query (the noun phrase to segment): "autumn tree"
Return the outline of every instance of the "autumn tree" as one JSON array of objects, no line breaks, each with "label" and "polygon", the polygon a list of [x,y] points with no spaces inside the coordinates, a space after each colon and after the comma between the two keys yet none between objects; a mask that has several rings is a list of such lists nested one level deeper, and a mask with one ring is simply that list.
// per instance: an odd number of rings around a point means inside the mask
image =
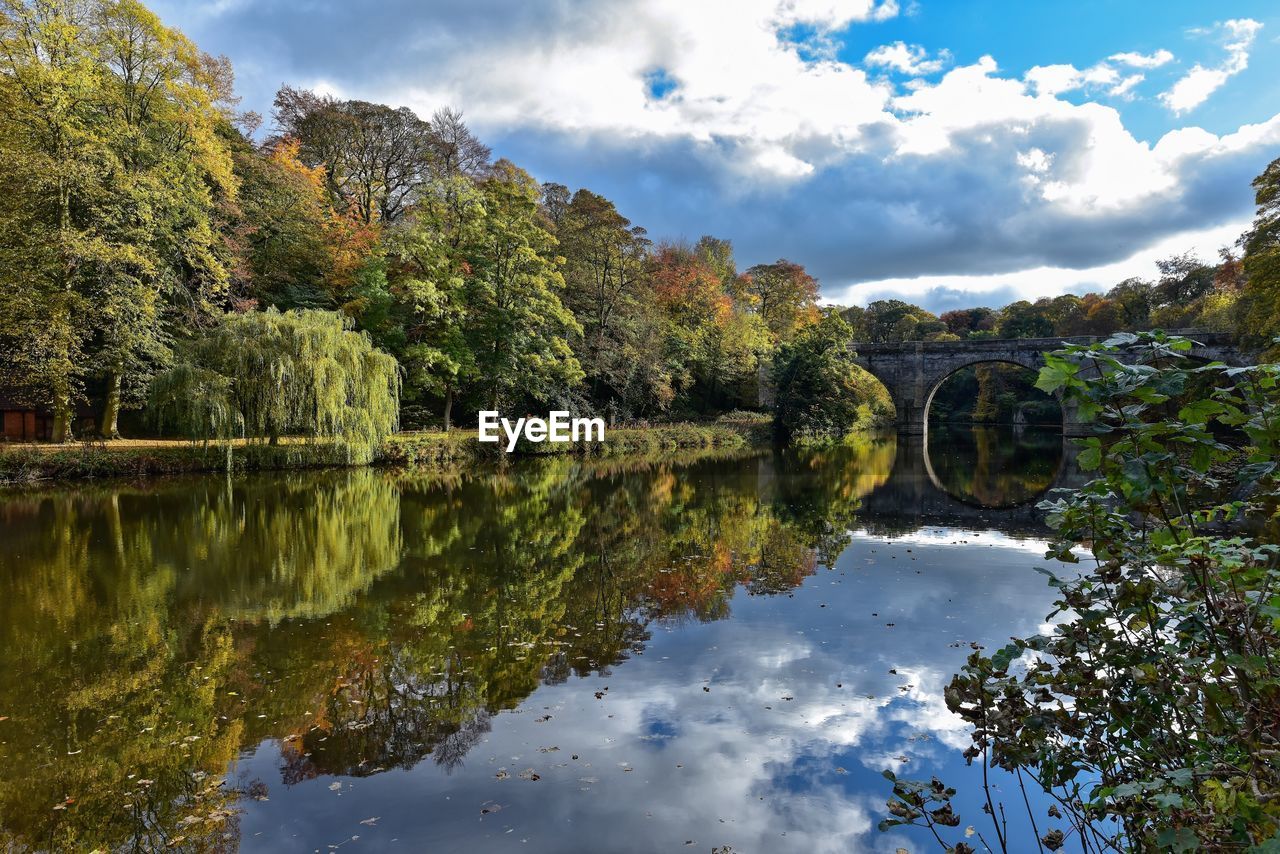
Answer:
[{"label": "autumn tree", "polygon": [[432,138],[429,125],[410,110],[356,100],[341,100],[284,85],[275,95],[275,120],[281,135],[300,140],[299,156],[305,165],[322,168],[330,194],[341,209],[350,211],[364,223],[396,221],[414,202],[432,161]]},{"label": "autumn tree", "polygon": [[959,309],[945,312],[938,317],[946,326],[948,331],[962,338],[985,333],[993,333],[998,319],[998,313],[992,309],[985,307],[976,307],[967,309]]},{"label": "autumn tree", "polygon": [[714,409],[726,404],[737,405],[742,401],[741,387],[753,380],[758,370],[758,356],[768,348],[767,331],[759,317],[738,306],[724,284],[726,265],[718,270],[712,259],[698,248],[666,243],[658,248],[649,264],[655,298],[669,326],[668,344],[672,367],[678,386],[686,390],[686,400],[696,409]]},{"label": "autumn tree", "polygon": [[288,137],[258,149],[242,138],[235,140],[235,168],[240,180],[238,219],[245,261],[243,295],[279,309],[318,308],[355,311],[353,290],[360,269],[377,250],[379,231],[377,225],[367,225],[350,213],[336,210],[326,189],[323,167],[307,167],[299,157],[300,141]]},{"label": "autumn tree", "polygon": [[746,301],[749,308],[761,318],[775,342],[788,342],[798,330],[816,321],[818,317],[817,301],[819,294],[817,281],[800,265],[782,258],[773,263],[756,265],[747,270],[740,280],[737,291]]}]

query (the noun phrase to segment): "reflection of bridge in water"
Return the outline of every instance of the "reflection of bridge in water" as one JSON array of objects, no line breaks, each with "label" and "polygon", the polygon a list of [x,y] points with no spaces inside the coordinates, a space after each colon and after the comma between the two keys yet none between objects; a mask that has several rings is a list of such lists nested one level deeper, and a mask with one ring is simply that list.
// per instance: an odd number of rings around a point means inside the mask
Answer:
[{"label": "reflection of bridge in water", "polygon": [[1061,454],[1054,476],[1043,489],[1016,504],[993,506],[948,487],[939,476],[935,463],[938,455],[947,451],[936,447],[931,450],[923,437],[899,435],[893,468],[887,480],[864,496],[857,514],[858,521],[873,531],[896,532],[934,526],[997,530],[1010,534],[1028,536],[1045,536],[1049,530],[1044,521],[1044,513],[1036,507],[1054,489],[1079,487],[1089,479],[1079,468],[1075,461],[1077,450],[1069,438],[1061,438]]}]

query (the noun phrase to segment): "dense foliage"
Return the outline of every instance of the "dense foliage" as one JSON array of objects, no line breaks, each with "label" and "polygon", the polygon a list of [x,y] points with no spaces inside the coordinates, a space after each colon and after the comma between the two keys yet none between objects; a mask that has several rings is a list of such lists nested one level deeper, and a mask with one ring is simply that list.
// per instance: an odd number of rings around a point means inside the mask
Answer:
[{"label": "dense foliage", "polygon": [[855,353],[850,347],[851,329],[838,312],[829,312],[817,323],[804,329],[792,341],[781,346],[774,357],[772,377],[775,388],[775,427],[784,440],[801,442],[839,440],[857,428],[882,426],[892,418],[893,407],[881,385],[854,363]]},{"label": "dense foliage", "polygon": [[[1043,505],[1057,534],[1051,557],[1076,562],[1078,545],[1088,545],[1092,566],[1077,578],[1051,578],[1060,595],[1050,633],[1017,640],[991,655],[976,651],[946,692],[948,706],[975,727],[969,757],[988,765],[1014,773],[1018,782],[1048,791],[1053,807],[1033,811],[1040,841],[1008,839],[1004,804],[995,804],[987,788],[993,835],[985,844],[1005,851],[1076,846],[1092,850],[1233,850],[1280,841],[1280,549],[1274,537],[1280,486],[1280,365],[1234,368],[1191,361],[1187,338],[1124,334],[1099,345],[1070,347],[1051,356],[1038,382],[1045,391],[1063,391],[1098,427],[1097,435],[1082,441],[1080,464],[1097,475],[1084,489]],[[945,848],[972,852],[967,843],[943,841],[943,828],[960,823],[949,804],[954,791],[939,783],[896,781],[888,826],[905,823],[933,826]]]}]

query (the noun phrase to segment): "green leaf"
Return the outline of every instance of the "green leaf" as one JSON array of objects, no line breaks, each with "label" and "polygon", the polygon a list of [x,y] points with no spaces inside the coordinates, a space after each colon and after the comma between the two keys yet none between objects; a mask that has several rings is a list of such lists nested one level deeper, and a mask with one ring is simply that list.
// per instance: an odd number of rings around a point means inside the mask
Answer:
[{"label": "green leaf", "polygon": [[1099,468],[1102,458],[1102,450],[1100,440],[1096,438],[1089,438],[1081,442],[1082,449],[1079,453],[1077,461],[1081,469],[1085,471],[1093,471]]},{"label": "green leaf", "polygon": [[1187,828],[1165,828],[1158,833],[1156,841],[1161,848],[1168,848],[1175,852],[1194,851],[1200,847],[1198,838],[1194,832]]}]

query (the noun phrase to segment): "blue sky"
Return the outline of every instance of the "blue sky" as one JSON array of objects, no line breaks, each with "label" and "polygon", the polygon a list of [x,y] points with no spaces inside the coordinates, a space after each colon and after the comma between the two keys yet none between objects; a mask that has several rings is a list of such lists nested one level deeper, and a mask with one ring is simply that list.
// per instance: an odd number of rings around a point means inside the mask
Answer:
[{"label": "blue sky", "polygon": [[425,116],[446,103],[460,109],[486,142],[540,178],[600,191],[657,238],[694,239],[705,232],[732,239],[742,265],[788,257],[819,276],[826,299],[848,304],[888,296],[910,298],[935,309],[1106,287],[1131,275],[1153,275],[1155,258],[1190,249],[1210,258],[1246,227],[1252,212],[1250,181],[1280,150],[1280,6],[1261,2],[1017,2],[934,0],[479,0],[285,3],[279,0],[162,0],[154,8],[206,49],[232,58],[245,107],[269,114],[270,97],[281,83],[411,107]]}]

